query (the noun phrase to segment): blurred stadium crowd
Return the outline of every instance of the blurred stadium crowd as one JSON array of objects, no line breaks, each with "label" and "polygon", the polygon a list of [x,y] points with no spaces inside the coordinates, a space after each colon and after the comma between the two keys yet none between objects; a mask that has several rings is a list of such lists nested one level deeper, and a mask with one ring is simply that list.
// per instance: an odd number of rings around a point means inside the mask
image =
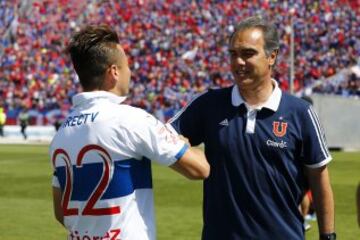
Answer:
[{"label": "blurred stadium crowd", "polygon": [[232,77],[230,73],[227,48],[229,36],[240,19],[256,14],[264,14],[278,24],[281,37],[281,46],[276,68],[275,76],[283,90],[289,90],[289,68],[291,25],[294,29],[295,38],[295,57],[294,88],[297,93],[309,88],[314,92],[320,92],[360,97],[360,72],[359,68],[360,44],[360,1],[328,0],[315,1],[311,0],[289,0],[285,1],[267,0],[238,1],[202,0],[193,1],[157,0],[100,1],[90,0],[16,0],[8,1],[0,0],[0,105],[6,110],[8,124],[16,124],[17,117],[23,108],[27,109],[35,124],[47,124],[67,114],[70,109],[72,96],[81,90],[77,77],[73,70],[68,56],[64,53],[64,49],[72,32],[89,23],[112,25],[118,32],[123,46],[129,57],[130,65],[133,71],[130,96],[128,102],[152,112],[161,119],[166,120],[189,101],[194,95],[211,87],[224,87],[232,84]]}]

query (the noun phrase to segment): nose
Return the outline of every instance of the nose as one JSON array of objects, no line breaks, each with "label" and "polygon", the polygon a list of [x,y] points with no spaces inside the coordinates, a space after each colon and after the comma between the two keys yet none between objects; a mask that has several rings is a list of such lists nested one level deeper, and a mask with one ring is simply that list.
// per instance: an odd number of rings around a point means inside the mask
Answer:
[{"label": "nose", "polygon": [[240,65],[245,65],[245,61],[243,59],[243,57],[242,59],[239,55],[237,58],[236,56],[236,63]]}]

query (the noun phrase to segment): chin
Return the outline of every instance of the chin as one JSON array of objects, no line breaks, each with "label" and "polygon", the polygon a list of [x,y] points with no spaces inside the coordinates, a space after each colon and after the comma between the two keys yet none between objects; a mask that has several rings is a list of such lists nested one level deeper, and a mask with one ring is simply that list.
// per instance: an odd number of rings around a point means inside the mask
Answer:
[{"label": "chin", "polygon": [[240,86],[246,86],[251,85],[253,84],[253,80],[252,80],[248,78],[241,78],[236,79],[236,84]]}]

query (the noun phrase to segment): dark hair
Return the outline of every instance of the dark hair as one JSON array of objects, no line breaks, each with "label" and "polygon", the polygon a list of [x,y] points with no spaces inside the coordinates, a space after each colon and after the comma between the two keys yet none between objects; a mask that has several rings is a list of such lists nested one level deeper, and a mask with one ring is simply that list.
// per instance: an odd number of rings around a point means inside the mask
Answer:
[{"label": "dark hair", "polygon": [[103,83],[105,71],[110,65],[116,63],[118,54],[117,44],[119,44],[119,39],[117,33],[107,26],[103,25],[97,26],[89,25],[73,35],[67,48],[67,52],[70,54],[75,70],[79,77],[82,87],[86,90],[93,90],[101,87]]},{"label": "dark hair", "polygon": [[261,17],[255,16],[254,17],[250,17],[245,19],[238,24],[235,29],[235,30],[230,37],[230,44],[237,33],[243,30],[253,28],[258,28],[262,30],[264,38],[265,44],[264,49],[267,56],[271,56],[270,55],[273,51],[278,50],[280,45],[279,42],[279,35],[277,31],[277,27],[272,23],[268,21]]}]

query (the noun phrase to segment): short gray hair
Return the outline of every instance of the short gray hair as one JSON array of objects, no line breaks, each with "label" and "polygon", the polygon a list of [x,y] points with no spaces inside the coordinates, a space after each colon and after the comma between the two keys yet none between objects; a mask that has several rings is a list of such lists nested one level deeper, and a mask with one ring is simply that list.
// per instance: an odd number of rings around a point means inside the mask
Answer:
[{"label": "short gray hair", "polygon": [[277,31],[277,27],[272,23],[268,21],[262,17],[258,16],[254,16],[245,19],[242,21],[236,26],[234,31],[230,37],[230,44],[237,33],[243,30],[253,28],[258,28],[262,30],[264,38],[265,44],[264,49],[267,56],[271,56],[270,55],[273,51],[278,50],[280,45],[279,42],[279,35]]}]

